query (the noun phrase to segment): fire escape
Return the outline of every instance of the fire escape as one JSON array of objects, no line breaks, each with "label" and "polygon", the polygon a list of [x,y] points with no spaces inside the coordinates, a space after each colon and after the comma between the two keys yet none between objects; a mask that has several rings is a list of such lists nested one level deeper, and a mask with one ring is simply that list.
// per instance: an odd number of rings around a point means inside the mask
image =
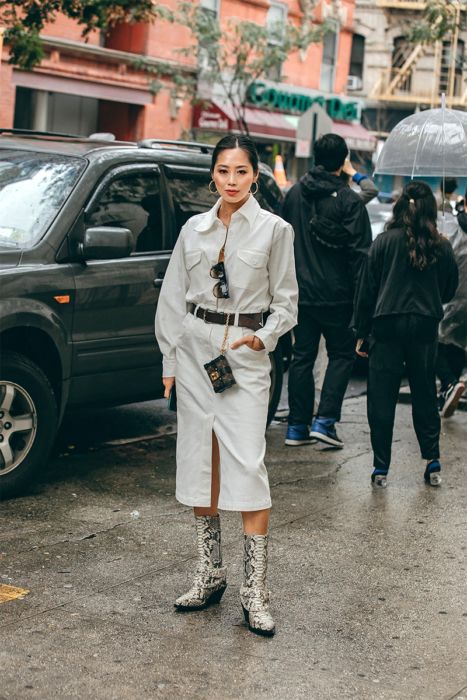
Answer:
[{"label": "fire escape", "polygon": [[[393,103],[438,106],[441,92],[446,93],[447,106],[458,108],[467,107],[467,88],[464,78],[464,42],[459,35],[461,12],[467,11],[465,0],[457,0],[452,7],[455,28],[441,40],[432,45],[425,43],[409,44],[402,36],[395,40],[391,60],[391,67],[384,70],[370,93],[371,98]],[[377,6],[399,19],[402,34],[404,26],[414,17],[414,13],[425,9],[426,3],[421,0],[376,0]],[[422,81],[416,74],[424,57],[430,66],[430,80]],[[410,10],[410,15],[405,14]]]}]

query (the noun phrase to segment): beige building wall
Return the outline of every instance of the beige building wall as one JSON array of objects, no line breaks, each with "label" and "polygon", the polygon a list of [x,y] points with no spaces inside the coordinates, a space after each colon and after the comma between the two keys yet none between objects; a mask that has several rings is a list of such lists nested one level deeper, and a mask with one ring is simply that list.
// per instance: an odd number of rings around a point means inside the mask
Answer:
[{"label": "beige building wall", "polygon": [[[366,107],[370,109],[412,111],[440,105],[440,60],[442,47],[429,46],[420,48],[404,90],[402,86],[389,90],[391,81],[395,74],[392,68],[392,58],[395,39],[403,35],[407,30],[421,15],[420,10],[406,9],[409,4],[421,8],[424,4],[416,0],[387,0],[356,0],[354,20],[354,32],[365,37],[365,49],[362,87],[358,90],[352,90],[349,94],[365,98]],[[448,105],[458,109],[467,109],[467,29],[459,32],[459,40],[463,42],[464,54],[464,67],[461,75],[456,78],[456,89],[453,95],[448,96]],[[407,47],[407,56],[415,47]],[[445,82],[447,82],[447,71],[444,70]]]}]

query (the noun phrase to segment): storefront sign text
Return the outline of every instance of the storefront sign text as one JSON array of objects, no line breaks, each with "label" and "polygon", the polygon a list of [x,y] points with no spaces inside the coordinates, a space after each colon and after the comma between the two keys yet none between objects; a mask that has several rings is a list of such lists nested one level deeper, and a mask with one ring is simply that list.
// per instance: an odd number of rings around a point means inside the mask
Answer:
[{"label": "storefront sign text", "polygon": [[248,101],[255,105],[277,110],[288,112],[296,112],[303,113],[311,106],[316,103],[323,107],[332,119],[344,121],[353,121],[359,119],[358,102],[346,102],[337,97],[326,98],[325,96],[321,95],[312,96],[307,94],[302,94],[290,92],[270,87],[260,82],[256,82],[251,85],[248,91],[247,96]]}]

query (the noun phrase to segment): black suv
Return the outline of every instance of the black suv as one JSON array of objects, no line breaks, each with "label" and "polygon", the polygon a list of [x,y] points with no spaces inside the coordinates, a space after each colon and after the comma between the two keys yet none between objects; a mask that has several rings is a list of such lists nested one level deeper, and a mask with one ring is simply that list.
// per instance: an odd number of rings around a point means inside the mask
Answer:
[{"label": "black suv", "polygon": [[[65,410],[70,407],[118,404],[160,398],[163,391],[161,379],[162,359],[154,337],[154,317],[160,285],[178,233],[187,218],[211,208],[216,199],[209,192],[210,147],[203,144],[147,140],[137,143],[110,141],[100,134],[88,139],[0,129],[0,498],[17,494],[31,482],[47,459]],[[272,381],[269,417],[274,414],[281,393],[283,361],[289,354],[290,341],[286,338],[272,356]],[[269,168],[261,166],[258,200],[263,207],[276,212],[282,197]]]}]

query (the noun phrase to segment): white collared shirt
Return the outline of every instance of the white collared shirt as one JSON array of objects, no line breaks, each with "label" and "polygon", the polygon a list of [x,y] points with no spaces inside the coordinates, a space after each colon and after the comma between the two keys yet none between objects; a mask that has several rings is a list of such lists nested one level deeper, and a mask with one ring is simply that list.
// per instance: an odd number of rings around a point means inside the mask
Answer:
[{"label": "white collared shirt", "polygon": [[[278,216],[261,208],[254,197],[250,196],[243,206],[232,215],[228,231],[217,215],[221,199],[208,212],[194,216],[183,226],[168,265],[158,302],[156,318],[156,336],[164,359],[163,376],[174,376],[176,365],[175,351],[182,334],[182,322],[191,304],[213,311],[232,313],[255,313],[270,310],[270,314],[263,328],[255,332],[270,353],[275,348],[279,337],[295,326],[297,321],[298,290],[295,271],[292,227]],[[219,253],[225,240],[225,267],[230,295],[228,299],[216,299],[212,290],[217,281],[210,276],[210,268],[218,262]]]}]

